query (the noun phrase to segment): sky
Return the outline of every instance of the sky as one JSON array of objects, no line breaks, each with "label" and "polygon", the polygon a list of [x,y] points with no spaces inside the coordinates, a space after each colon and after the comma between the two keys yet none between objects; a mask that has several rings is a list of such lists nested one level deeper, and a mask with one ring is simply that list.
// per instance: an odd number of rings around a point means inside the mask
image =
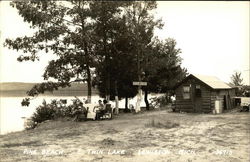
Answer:
[{"label": "sky", "polygon": [[[164,25],[163,29],[154,31],[160,39],[173,38],[177,41],[177,47],[181,49],[182,67],[187,68],[188,72],[194,74],[199,74],[215,76],[226,82],[230,82],[231,75],[236,71],[241,72],[244,84],[250,84],[249,78],[250,74],[250,69],[249,65],[250,61],[249,46],[250,33],[249,32],[250,16],[249,10],[250,2],[246,1],[195,1],[159,1],[155,16],[162,19]],[[7,38],[14,38],[19,36],[30,35],[33,33],[28,24],[23,22],[22,18],[18,14],[16,10],[8,5],[8,0],[0,3],[0,25],[1,35],[0,58],[0,82],[39,82],[43,81],[42,75],[49,60],[53,58],[49,55],[43,55],[38,62],[17,62],[16,59],[21,53],[10,50],[2,46],[3,41]]]}]

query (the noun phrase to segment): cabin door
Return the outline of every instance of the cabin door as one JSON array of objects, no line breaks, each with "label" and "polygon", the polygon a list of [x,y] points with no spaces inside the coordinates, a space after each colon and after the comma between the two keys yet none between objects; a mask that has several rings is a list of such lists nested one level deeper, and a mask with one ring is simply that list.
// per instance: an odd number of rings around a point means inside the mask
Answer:
[{"label": "cabin door", "polygon": [[195,112],[202,112],[202,101],[201,90],[200,85],[195,85],[194,90],[194,106]]}]

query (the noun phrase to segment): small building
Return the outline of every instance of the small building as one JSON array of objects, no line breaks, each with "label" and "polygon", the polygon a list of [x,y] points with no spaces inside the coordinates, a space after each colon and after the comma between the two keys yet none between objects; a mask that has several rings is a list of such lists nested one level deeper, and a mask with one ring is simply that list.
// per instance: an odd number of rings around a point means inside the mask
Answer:
[{"label": "small building", "polygon": [[175,106],[175,110],[185,112],[200,112],[209,113],[213,112],[220,113],[224,111],[222,110],[227,110],[233,108],[234,106],[233,99],[231,98],[235,97],[235,89],[231,87],[227,84],[223,82],[216,77],[211,76],[197,75],[190,74],[189,76],[188,76],[175,86],[176,101]]}]

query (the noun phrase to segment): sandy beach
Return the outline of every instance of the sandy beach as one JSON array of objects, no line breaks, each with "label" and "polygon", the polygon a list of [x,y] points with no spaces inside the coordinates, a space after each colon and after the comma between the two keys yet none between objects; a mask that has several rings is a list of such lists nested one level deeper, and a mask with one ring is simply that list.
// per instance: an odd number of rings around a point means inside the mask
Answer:
[{"label": "sandy beach", "polygon": [[23,131],[0,136],[0,153],[1,161],[92,161],[100,161],[105,162],[126,161],[143,162],[147,161],[172,162],[195,162],[208,162],[212,161],[225,162],[245,162],[250,160],[250,113],[244,113],[234,112],[216,115],[210,114],[200,114],[174,113],[163,110],[153,111],[136,114],[121,114],[117,116],[112,120],[75,122],[65,120],[49,121],[43,123],[33,130]]}]

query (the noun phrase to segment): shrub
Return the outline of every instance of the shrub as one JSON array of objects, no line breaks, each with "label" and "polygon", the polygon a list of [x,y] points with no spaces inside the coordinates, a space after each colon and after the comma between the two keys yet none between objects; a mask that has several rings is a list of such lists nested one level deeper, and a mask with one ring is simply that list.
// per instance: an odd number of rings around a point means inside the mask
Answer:
[{"label": "shrub", "polygon": [[41,123],[42,122],[46,120],[50,120],[54,118],[55,114],[56,111],[55,111],[53,100],[51,104],[47,104],[45,100],[44,100],[42,104],[43,105],[40,105],[37,109],[36,107],[36,112],[33,114],[31,118],[33,122]]},{"label": "shrub", "polygon": [[65,114],[66,113],[65,115],[69,117],[75,117],[76,115],[83,114],[87,113],[87,111],[85,107],[83,106],[83,102],[79,101],[81,100],[77,98],[72,100],[73,103],[67,107],[66,106],[66,110]]},{"label": "shrub", "polygon": [[159,108],[164,106],[168,104],[169,103],[171,102],[169,101],[166,95],[162,95],[164,96],[155,97],[151,98],[150,101],[150,105],[154,108]]},{"label": "shrub", "polygon": [[51,120],[63,117],[67,117],[76,118],[73,120],[78,121],[83,118],[84,119],[86,118],[87,112],[86,108],[84,107],[82,102],[77,98],[72,100],[72,104],[67,106],[66,105],[62,100],[56,101],[58,100],[52,100],[51,103],[48,103],[44,100],[42,104],[36,108],[36,110],[31,117],[31,120],[26,123],[26,129],[32,129],[36,127],[38,123],[40,123],[47,120]]},{"label": "shrub", "polygon": [[83,102],[79,101],[81,100],[77,98],[72,100],[73,103],[70,105],[66,107],[65,112],[65,116],[69,117],[73,117],[75,121],[78,121],[82,119],[80,118],[85,119],[86,119],[87,115],[87,109],[83,106]]}]

